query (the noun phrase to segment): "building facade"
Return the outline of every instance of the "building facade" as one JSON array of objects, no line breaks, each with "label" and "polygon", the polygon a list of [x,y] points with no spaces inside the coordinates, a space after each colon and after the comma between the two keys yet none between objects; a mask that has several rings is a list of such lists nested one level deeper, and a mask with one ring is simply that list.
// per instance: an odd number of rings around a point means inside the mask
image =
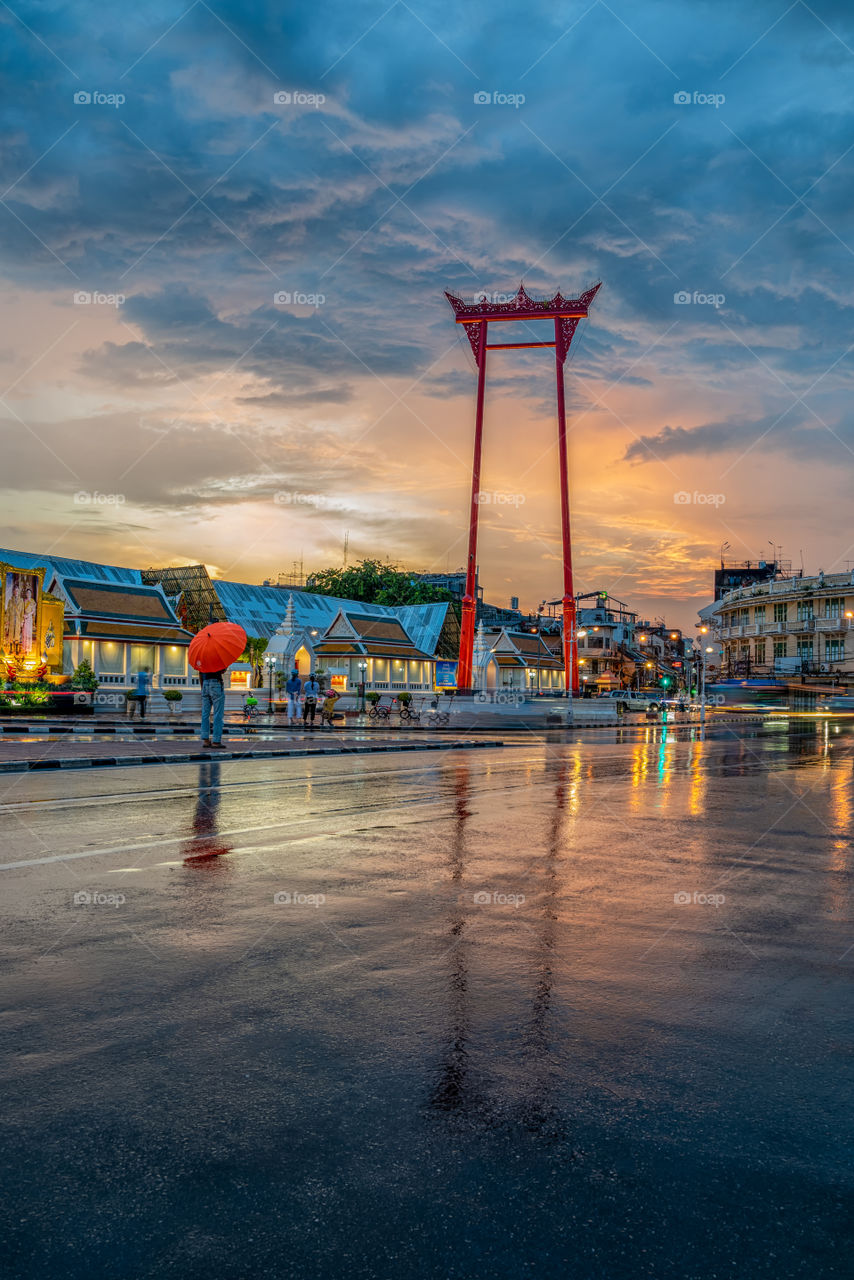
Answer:
[{"label": "building facade", "polygon": [[849,572],[801,577],[782,577],[729,591],[719,600],[700,611],[700,617],[722,649],[722,675],[727,678],[773,675],[829,676],[838,679],[854,676],[854,574]]}]

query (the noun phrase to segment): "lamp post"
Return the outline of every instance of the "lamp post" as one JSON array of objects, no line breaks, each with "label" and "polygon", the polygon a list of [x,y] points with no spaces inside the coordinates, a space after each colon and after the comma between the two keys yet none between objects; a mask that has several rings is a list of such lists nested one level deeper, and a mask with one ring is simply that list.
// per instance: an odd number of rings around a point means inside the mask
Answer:
[{"label": "lamp post", "polygon": [[701,662],[700,673],[700,695],[701,699],[700,718],[701,725],[705,725],[706,711],[706,691],[707,655],[715,650],[712,646],[705,646],[702,641],[707,637],[704,635],[698,637],[700,648],[694,650]]},{"label": "lamp post", "polygon": [[267,654],[264,660],[265,664],[268,668],[269,675],[268,696],[268,712],[272,717],[273,711],[273,704],[272,689],[273,673],[277,660],[275,654]]},{"label": "lamp post", "polygon": [[358,668],[360,672],[360,682],[359,686],[360,700],[360,711],[363,715],[366,710],[366,680],[367,662],[363,660],[358,663]]}]

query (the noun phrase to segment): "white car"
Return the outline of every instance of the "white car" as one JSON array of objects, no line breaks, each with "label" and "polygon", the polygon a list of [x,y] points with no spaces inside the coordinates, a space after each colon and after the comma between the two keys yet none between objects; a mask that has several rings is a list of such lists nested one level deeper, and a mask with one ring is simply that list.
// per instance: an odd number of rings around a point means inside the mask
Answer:
[{"label": "white car", "polygon": [[617,709],[625,711],[656,711],[660,708],[662,701],[662,696],[653,690],[611,690],[599,694],[599,697],[607,698],[617,703]]}]

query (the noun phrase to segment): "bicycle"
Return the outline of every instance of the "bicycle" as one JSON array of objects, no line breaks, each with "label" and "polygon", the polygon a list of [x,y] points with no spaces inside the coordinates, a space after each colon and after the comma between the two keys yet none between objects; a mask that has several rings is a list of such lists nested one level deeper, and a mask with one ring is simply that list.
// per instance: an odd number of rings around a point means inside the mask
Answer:
[{"label": "bicycle", "polygon": [[243,722],[247,725],[246,734],[258,732],[252,726],[252,722],[260,717],[260,711],[257,703],[257,699],[248,699],[244,702],[243,711]]},{"label": "bicycle", "polygon": [[407,723],[420,724],[422,708],[416,708],[410,703],[400,703],[400,708],[399,715],[401,724]]},{"label": "bicycle", "polygon": [[383,705],[381,698],[373,703],[368,713],[370,719],[387,722],[392,710],[392,704]]},{"label": "bicycle", "polygon": [[429,711],[429,727],[433,728],[440,727],[447,727],[450,722],[450,710],[438,710],[438,700],[434,700]]}]

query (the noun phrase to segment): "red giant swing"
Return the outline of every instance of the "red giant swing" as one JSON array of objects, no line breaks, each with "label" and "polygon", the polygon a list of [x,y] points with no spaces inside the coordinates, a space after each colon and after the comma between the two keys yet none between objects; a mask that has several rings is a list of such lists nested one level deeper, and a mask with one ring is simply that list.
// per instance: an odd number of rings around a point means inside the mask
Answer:
[{"label": "red giant swing", "polygon": [[[487,358],[486,351],[522,348],[555,348],[564,594],[562,599],[564,664],[567,690],[578,693],[578,673],[575,599],[573,585],[567,460],[564,364],[580,320],[588,316],[589,308],[601,285],[600,281],[576,298],[565,298],[559,291],[552,299],[536,300],[530,297],[522,285],[511,300],[505,302],[477,301],[470,304],[451,292],[445,294],[455,313],[456,323],[464,325],[476,361],[478,376],[468,555],[465,592],[462,602],[462,620],[457,685],[458,691],[471,690],[475,628],[475,592],[483,419]],[[555,337],[550,341],[488,342],[488,327],[491,322],[553,320]]]}]

